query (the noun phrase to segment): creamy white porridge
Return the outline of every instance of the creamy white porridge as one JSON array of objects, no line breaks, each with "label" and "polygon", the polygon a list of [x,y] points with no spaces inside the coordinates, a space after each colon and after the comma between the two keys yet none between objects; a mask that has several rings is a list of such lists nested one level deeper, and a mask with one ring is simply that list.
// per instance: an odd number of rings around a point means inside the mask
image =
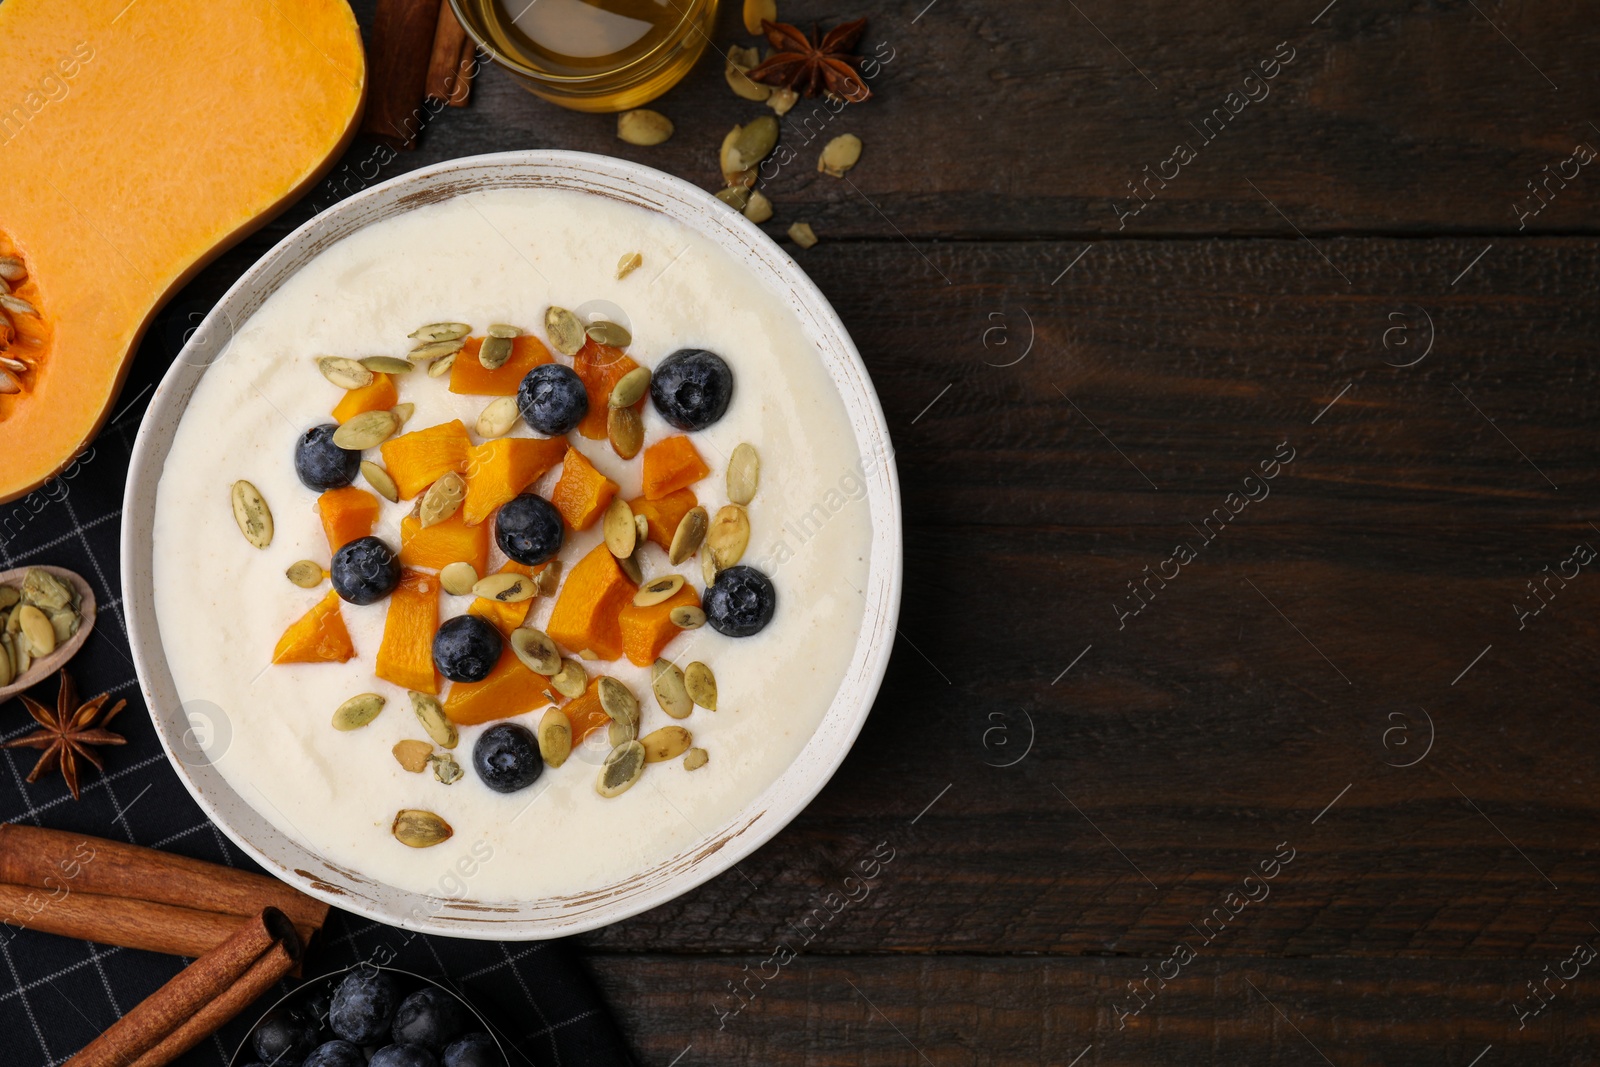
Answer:
[{"label": "creamy white porridge", "polygon": [[[405,890],[486,900],[528,900],[589,890],[637,873],[692,846],[736,815],[778,777],[805,744],[834,698],[862,625],[870,524],[861,464],[842,401],[787,305],[709,241],[665,217],[596,196],[556,190],[506,190],[466,195],[367,227],[314,258],[242,325],[188,403],[159,483],[153,552],[157,619],[172,678],[185,704],[220,708],[227,728],[204,730],[208,755],[233,787],[275,826],[339,866]],[[691,772],[678,760],[648,765],[635,787],[612,799],[597,795],[594,782],[606,745],[597,737],[525,790],[502,795],[485,787],[471,765],[472,744],[487,726],[464,726],[454,753],[466,775],[450,786],[400,767],[390,750],[404,739],[426,739],[404,689],[373,676],[388,603],[340,606],[357,656],[344,663],[272,664],[274,645],[328,590],[290,585],[284,570],[297,560],[330,560],[313,492],[295,475],[294,442],[310,426],[326,423],[342,393],[316,372],[316,356],[406,355],[410,331],[427,322],[512,323],[545,341],[544,314],[551,304],[581,310],[598,300],[620,307],[633,334],[627,354],[648,368],[683,347],[718,353],[734,371],[733,399],[725,417],[690,436],[712,473],[690,488],[710,511],[727,502],[726,463],[738,443],[750,442],[761,456],[760,488],[748,507],[752,536],[743,560],[770,576],[778,593],[773,622],[752,638],[728,638],[708,626],[678,634],[661,655],[681,665],[701,659],[716,673],[719,709],[668,719],[651,694],[650,672],[623,659],[585,664],[624,683],[641,699],[641,735],[671,723],[687,728],[710,762]],[[399,400],[416,406],[402,433],[458,419],[471,430],[491,396],[458,395],[420,370],[398,378]],[[253,482],[272,509],[276,534],[264,551],[245,543],[229,506],[229,487],[238,478]],[[455,829],[449,842],[421,850],[399,844],[389,826],[400,809],[435,811]],[[641,464],[575,432],[567,439],[631,499],[640,495]],[[334,708],[363,691],[386,696],[387,707],[370,725],[343,733],[329,726]],[[641,556],[647,578],[677,570],[697,589],[703,585],[698,557],[673,568],[653,544]],[[600,524],[568,536],[559,556],[567,571],[602,539]],[[375,535],[398,548],[400,521],[415,501],[384,502]],[[678,433],[645,404],[645,444]],[[615,278],[619,256],[637,250],[644,264],[620,282]],[[472,597],[441,597],[440,620],[464,613]],[[543,628],[555,597],[537,599],[525,625]],[[558,465],[527,490],[547,497],[561,470]],[[543,705],[513,718],[534,729]],[[519,421],[511,436],[537,436]],[[505,560],[491,547],[490,572]]]}]

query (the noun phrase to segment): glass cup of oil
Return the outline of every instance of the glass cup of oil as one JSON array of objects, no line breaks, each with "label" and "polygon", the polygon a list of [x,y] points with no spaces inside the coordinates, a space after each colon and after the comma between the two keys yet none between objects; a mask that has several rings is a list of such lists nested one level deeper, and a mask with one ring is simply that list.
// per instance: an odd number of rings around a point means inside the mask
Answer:
[{"label": "glass cup of oil", "polygon": [[562,106],[586,112],[620,111],[641,105],[667,91],[689,71],[707,46],[719,0],[449,0],[460,22],[478,45],[533,93]]}]

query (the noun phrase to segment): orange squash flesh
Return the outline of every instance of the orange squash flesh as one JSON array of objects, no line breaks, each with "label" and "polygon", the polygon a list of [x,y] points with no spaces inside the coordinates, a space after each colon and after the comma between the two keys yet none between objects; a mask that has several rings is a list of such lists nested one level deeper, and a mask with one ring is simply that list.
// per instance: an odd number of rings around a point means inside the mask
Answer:
[{"label": "orange squash flesh", "polygon": [[110,7],[100,0],[6,0],[0,7],[0,40],[5,41],[0,120],[6,176],[0,187],[0,248],[23,259],[30,274],[18,293],[39,308],[44,318],[23,328],[42,343],[18,349],[36,369],[23,373],[23,393],[0,396],[7,460],[0,468],[0,503],[23,495],[61,470],[86,447],[113,407],[137,344],[160,304],[206,262],[313,186],[356,131],[366,75],[359,29],[344,0],[171,0]]},{"label": "orange squash flesh", "polygon": [[619,614],[630,602],[637,589],[621,570],[603,542],[581,559],[571,570],[564,581],[546,628],[546,633],[559,644],[574,652],[590,649],[601,659],[614,660],[622,656],[624,648]]},{"label": "orange squash flesh", "polygon": [[356,654],[340,610],[341,601],[337,593],[330,590],[323,599],[285,631],[275,647],[272,663],[346,662]]},{"label": "orange squash flesh", "polygon": [[394,407],[398,399],[398,391],[389,375],[377,372],[372,383],[367,386],[347,391],[332,411],[333,418],[341,424],[358,414],[374,410],[387,410]]},{"label": "orange squash flesh", "polygon": [[[578,432],[587,439],[602,440],[607,439],[607,411],[611,392],[616,382],[639,364],[617,348],[587,340],[574,357],[573,369],[584,385],[588,395],[588,410],[578,427]],[[642,397],[634,406],[637,411],[645,403]]]},{"label": "orange squash flesh", "polygon": [[445,714],[458,725],[473,725],[522,714],[551,703],[545,691],[550,688],[549,679],[530,670],[515,655],[507,644],[491,674],[481,681],[473,683],[452,682],[443,702]]},{"label": "orange squash flesh", "polygon": [[575,530],[585,530],[600,518],[619,489],[617,484],[598,471],[581,452],[570,448],[565,453],[562,472],[551,493],[551,502],[562,515],[568,526]]},{"label": "orange squash flesh", "polygon": [[424,529],[417,517],[408,515],[401,521],[401,546],[398,558],[403,566],[439,570],[451,563],[461,561],[470,563],[481,576],[488,569],[489,525],[468,526],[459,510],[449,518]]},{"label": "orange squash flesh", "polygon": [[603,708],[598,694],[599,678],[594,678],[583,694],[562,706],[561,710],[567,715],[571,731],[571,740],[574,747],[582,742],[590,733],[609,726],[610,718]]},{"label": "orange squash flesh", "polygon": [[567,448],[565,438],[500,438],[472,448],[467,467],[467,493],[463,507],[466,523],[475,525],[488,519],[496,509],[513,498],[562,460]]},{"label": "orange squash flesh", "polygon": [[464,473],[467,469],[472,446],[464,426],[458,419],[389,439],[380,446],[386,469],[395,482],[401,499],[410,499],[426,489],[441,476],[450,471]]},{"label": "orange squash flesh", "polygon": [[630,662],[637,666],[649,666],[660,656],[662,651],[682,630],[670,621],[670,612],[680,606],[700,607],[700,595],[687,583],[671,597],[660,603],[644,607],[637,606],[629,602],[620,611],[618,617],[625,653]]},{"label": "orange squash flesh", "polygon": [[677,435],[660,440],[646,448],[643,455],[642,478],[643,495],[649,500],[658,500],[705,477],[711,472],[687,436]]},{"label": "orange squash flesh", "polygon": [[[468,613],[482,618],[494,625],[504,635],[509,635],[511,631],[522,625],[535,602],[533,599],[517,602],[504,602],[477,596],[468,607]],[[498,573],[517,573],[531,578],[541,572],[548,563],[533,567],[509,559]]]},{"label": "orange squash flesh", "polygon": [[543,343],[531,335],[524,335],[512,339],[512,354],[505,364],[493,370],[485,369],[477,357],[484,338],[471,337],[452,366],[449,385],[449,391],[460,394],[506,396],[515,395],[523,378],[528,372],[540,364],[552,362],[552,356]]},{"label": "orange squash flesh", "polygon": [[390,594],[384,630],[374,670],[375,676],[407,689],[430,694],[438,693],[438,679],[432,659],[432,643],[439,624],[439,583],[435,576],[407,570],[403,572],[400,584]]},{"label": "orange squash flesh", "polygon": [[353,486],[323,492],[318,498],[317,506],[331,552],[335,552],[346,543],[371,534],[379,518],[381,505],[377,497],[366,491]]},{"label": "orange squash flesh", "polygon": [[630,507],[635,515],[644,515],[648,523],[648,539],[666,550],[670,549],[671,540],[685,514],[697,505],[698,501],[694,493],[688,489],[679,489],[655,501],[642,497],[629,502]]}]

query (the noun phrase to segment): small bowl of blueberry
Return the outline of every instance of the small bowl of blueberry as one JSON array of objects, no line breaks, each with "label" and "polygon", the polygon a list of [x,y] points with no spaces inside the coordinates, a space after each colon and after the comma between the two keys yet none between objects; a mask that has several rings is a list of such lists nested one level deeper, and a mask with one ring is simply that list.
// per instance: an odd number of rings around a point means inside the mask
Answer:
[{"label": "small bowl of blueberry", "polygon": [[230,1062],[230,1067],[509,1067],[505,1051],[481,1015],[456,993],[433,981],[408,972],[361,963],[353,968],[311,979],[279,1000],[253,1027]]}]

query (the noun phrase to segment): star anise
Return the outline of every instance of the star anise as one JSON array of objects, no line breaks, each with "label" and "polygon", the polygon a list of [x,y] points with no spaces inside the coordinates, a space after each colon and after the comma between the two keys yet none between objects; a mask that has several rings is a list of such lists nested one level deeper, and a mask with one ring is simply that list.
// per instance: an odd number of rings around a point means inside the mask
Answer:
[{"label": "star anise", "polygon": [[126,739],[103,728],[127,705],[122,699],[105,711],[110,694],[104,693],[80,705],[72,677],[62,670],[55,712],[23,693],[20,697],[32,716],[44,728],[28,735],[3,743],[6,748],[26,747],[45,750],[28,776],[26,782],[33,783],[58,766],[74,800],[80,798],[78,760],[82,758],[103,772],[105,767],[90,745],[124,745]]},{"label": "star anise", "polygon": [[796,91],[808,97],[824,92],[858,104],[873,95],[857,69],[858,58],[852,53],[866,26],[866,19],[858,19],[834,27],[819,38],[815,25],[809,37],[792,25],[763,20],[762,25],[774,53],[770,57],[746,73],[751,80]]}]

